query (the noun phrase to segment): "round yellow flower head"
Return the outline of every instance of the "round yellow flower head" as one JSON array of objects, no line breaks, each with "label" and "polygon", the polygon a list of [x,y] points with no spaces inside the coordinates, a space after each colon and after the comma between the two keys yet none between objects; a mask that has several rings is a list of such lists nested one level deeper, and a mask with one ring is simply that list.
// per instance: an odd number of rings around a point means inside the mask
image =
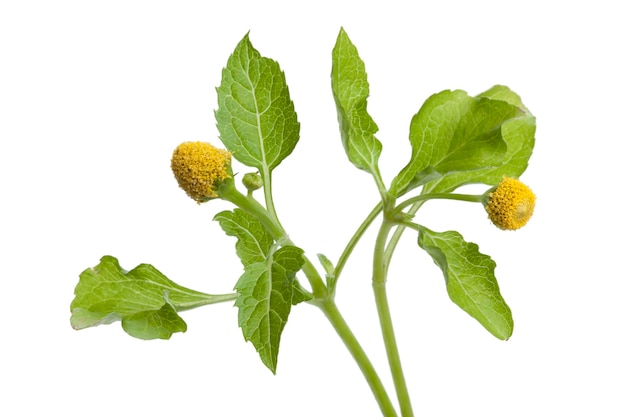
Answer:
[{"label": "round yellow flower head", "polygon": [[225,180],[232,177],[230,168],[231,162],[231,155],[228,151],[216,148],[209,143],[201,142],[184,142],[177,147],[174,151],[171,162],[171,167],[175,177],[179,185],[187,194],[190,197],[199,203],[208,201],[219,197],[217,191],[221,183]]},{"label": "round yellow flower head", "polygon": [[499,228],[505,230],[515,230],[524,226],[532,216],[535,205],[535,196],[531,189],[520,181],[513,178],[503,177],[502,181],[486,195],[485,206],[487,212],[490,220]]}]

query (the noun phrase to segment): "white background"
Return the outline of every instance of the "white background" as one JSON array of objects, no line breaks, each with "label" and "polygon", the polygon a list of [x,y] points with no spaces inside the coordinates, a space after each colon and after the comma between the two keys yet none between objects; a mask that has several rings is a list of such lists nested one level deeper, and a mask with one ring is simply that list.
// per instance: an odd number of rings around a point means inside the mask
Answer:
[{"label": "white background", "polygon": [[[626,415],[624,269],[622,182],[625,82],[623,13],[617,1],[572,2],[526,1],[305,2],[249,1],[211,2],[61,1],[55,2],[5,1],[0,6],[0,221],[1,299],[0,414],[10,416],[54,415],[75,416],[186,415],[377,416],[377,406],[355,364],[318,309],[305,304],[294,309],[284,332],[276,377],[263,367],[251,344],[244,343],[231,302],[184,313],[189,329],[167,341],[141,341],[127,336],[118,324],[79,331],[71,330],[69,306],[79,274],[106,254],[115,255],[126,270],[148,262],[182,285],[210,293],[230,292],[242,269],[234,255],[234,239],[224,235],[212,215],[229,206],[219,201],[198,207],[179,190],[168,168],[172,150],[182,141],[201,140],[219,144],[213,114],[222,68],[238,41],[249,31],[252,43],[264,55],[278,60],[285,73],[301,124],[301,141],[293,153],[275,172],[276,207],[293,240],[313,256],[320,251],[335,261],[350,236],[377,200],[372,179],[349,164],[341,148],[329,80],[332,46],[343,25],[365,61],[371,87],[369,109],[380,128],[378,136],[385,146],[380,165],[387,183],[407,161],[409,120],[429,95],[449,87],[477,94],[496,84],[506,84],[519,93],[538,121],[535,152],[523,177],[538,196],[535,218],[520,232],[501,232],[490,224],[479,204],[437,202],[426,205],[417,220],[435,230],[457,230],[496,260],[500,289],[513,311],[516,327],[509,342],[498,341],[449,301],[440,272],[416,244],[415,235],[407,232],[390,271],[389,290],[399,343],[416,416],[485,416]],[[371,293],[369,270],[373,236],[369,233],[340,280],[337,302],[391,389]]]}]

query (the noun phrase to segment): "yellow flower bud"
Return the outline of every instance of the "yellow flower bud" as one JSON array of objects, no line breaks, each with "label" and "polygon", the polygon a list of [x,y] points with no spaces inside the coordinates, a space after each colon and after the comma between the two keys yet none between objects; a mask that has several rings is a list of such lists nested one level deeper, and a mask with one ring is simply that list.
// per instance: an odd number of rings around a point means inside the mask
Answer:
[{"label": "yellow flower bud", "polygon": [[503,177],[502,181],[486,195],[485,206],[487,212],[490,220],[499,228],[505,230],[515,230],[520,228],[526,224],[531,217],[533,213],[535,205],[535,196],[531,189],[520,181],[513,178]]},{"label": "yellow flower bud", "polygon": [[220,197],[217,192],[220,185],[225,180],[232,177],[231,172],[231,154],[226,150],[218,149],[208,143],[202,142],[184,142],[175,149],[171,162],[171,168],[180,187],[193,199],[199,203]]}]

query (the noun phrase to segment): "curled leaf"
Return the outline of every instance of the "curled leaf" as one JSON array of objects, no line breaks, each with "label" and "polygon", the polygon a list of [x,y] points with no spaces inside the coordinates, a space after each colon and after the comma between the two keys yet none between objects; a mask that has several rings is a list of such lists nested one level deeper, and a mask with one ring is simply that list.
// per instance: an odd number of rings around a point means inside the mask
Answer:
[{"label": "curled leaf", "polygon": [[235,299],[237,294],[212,295],[188,289],[173,282],[151,265],[142,264],[130,271],[122,269],[117,259],[111,256],[104,256],[96,267],[86,269],[80,275],[80,279],[75,289],[75,297],[70,306],[71,314],[70,323],[75,330],[121,321],[125,331],[132,336],[142,339],[169,339],[173,333],[186,331],[186,324],[177,312],[201,306]]}]

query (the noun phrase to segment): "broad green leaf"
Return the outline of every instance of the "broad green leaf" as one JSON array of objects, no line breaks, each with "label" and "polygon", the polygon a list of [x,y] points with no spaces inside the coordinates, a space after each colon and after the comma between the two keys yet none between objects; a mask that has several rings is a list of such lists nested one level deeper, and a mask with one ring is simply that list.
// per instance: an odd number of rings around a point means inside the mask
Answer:
[{"label": "broad green leaf", "polygon": [[276,61],[261,56],[251,43],[247,34],[238,44],[222,72],[222,83],[217,89],[219,106],[215,113],[220,139],[237,160],[248,166],[257,168],[262,174],[266,174],[274,168],[293,151],[299,139],[299,123],[289,93],[284,74]]},{"label": "broad green leaf", "polygon": [[449,231],[441,233],[432,231],[424,227],[420,227],[419,232],[418,245],[428,253],[443,272],[448,293],[452,301],[477,320],[491,333],[499,339],[506,340],[512,335],[513,327],[513,321],[511,312],[500,293],[498,284],[494,275],[495,263],[489,256],[480,253],[476,244],[465,241],[459,233],[454,231]]},{"label": "broad green leaf", "polygon": [[244,267],[251,264],[264,261],[269,253],[274,241],[258,219],[237,208],[232,211],[223,211],[214,216],[214,220],[218,221],[220,225],[227,235],[237,237],[236,252]]},{"label": "broad green leaf", "polygon": [[507,144],[507,151],[500,166],[491,168],[487,167],[482,169],[468,172],[454,172],[424,185],[423,193],[450,192],[463,185],[479,183],[494,186],[500,182],[503,176],[517,178],[525,171],[528,165],[528,161],[533,151],[536,126],[534,116],[516,118],[508,121],[501,128],[502,136]]},{"label": "broad green leaf", "polygon": [[516,93],[512,91],[509,87],[501,85],[496,85],[488,90],[478,95],[478,97],[486,97],[491,99],[496,100],[504,101],[519,108],[528,114],[530,112],[522,102],[521,97]]},{"label": "broad green leaf", "polygon": [[165,303],[160,309],[143,311],[125,317],[122,321],[122,327],[128,334],[134,337],[146,340],[159,339],[169,339],[174,332],[186,332],[187,326],[171,304]]},{"label": "broad green leaf", "polygon": [[369,86],[364,64],[359,56],[356,48],[352,43],[342,27],[332,53],[332,65],[331,80],[332,90],[337,109],[339,125],[344,148],[350,161],[357,167],[373,174],[378,172],[378,159],[383,147],[374,135],[379,129],[367,111],[367,99],[369,95]]},{"label": "broad green leaf", "polygon": [[424,186],[423,193],[442,192],[450,192],[462,185],[473,183],[479,183],[493,186],[499,183],[503,176],[518,177],[527,169],[529,159],[532,154],[535,140],[536,122],[534,117],[522,102],[520,96],[505,86],[497,85],[478,96],[493,100],[505,102],[518,108],[520,112],[518,116],[503,122],[500,131],[502,138],[506,144],[506,152],[500,165],[496,167],[487,167],[469,172],[454,172],[430,182]]},{"label": "broad green leaf", "polygon": [[263,262],[259,262],[248,265],[235,287],[239,295],[235,305],[239,308],[238,321],[246,341],[251,341],[260,356],[263,363],[275,374],[276,370],[280,338],[290,312],[294,295],[294,281],[296,272],[300,270],[304,262],[302,249],[292,246],[285,246],[273,253]]},{"label": "broad green leaf", "polygon": [[211,295],[188,289],[173,282],[151,265],[142,264],[130,271],[126,271],[120,267],[118,260],[111,256],[104,256],[96,267],[87,269],[81,273],[79,282],[75,289],[75,297],[70,306],[72,315],[70,321],[73,328],[78,330],[103,324],[109,324],[115,321],[122,321],[123,328],[132,336],[144,339],[162,338],[169,339],[173,332],[186,332],[186,323],[178,316],[177,312],[209,304],[236,299],[234,294],[218,295]]},{"label": "broad green leaf", "polygon": [[409,186],[416,187],[431,179],[440,177],[441,173],[435,170],[434,165],[446,156],[456,128],[463,114],[466,114],[473,100],[463,91],[459,90],[453,91],[445,90],[428,98],[411,121],[409,138],[412,146],[412,153],[410,162],[391,183],[390,192],[395,195],[401,195],[408,190]]},{"label": "broad green leaf", "polygon": [[396,195],[400,195],[413,188],[435,180],[441,180],[449,175],[458,175],[471,178],[474,172],[486,169],[493,170],[503,165],[507,151],[507,143],[503,135],[503,127],[508,121],[521,117],[524,113],[519,107],[505,101],[481,96],[474,98],[459,90],[441,92],[430,97],[412,119],[409,136],[412,147],[411,160],[392,182],[391,192]]}]

